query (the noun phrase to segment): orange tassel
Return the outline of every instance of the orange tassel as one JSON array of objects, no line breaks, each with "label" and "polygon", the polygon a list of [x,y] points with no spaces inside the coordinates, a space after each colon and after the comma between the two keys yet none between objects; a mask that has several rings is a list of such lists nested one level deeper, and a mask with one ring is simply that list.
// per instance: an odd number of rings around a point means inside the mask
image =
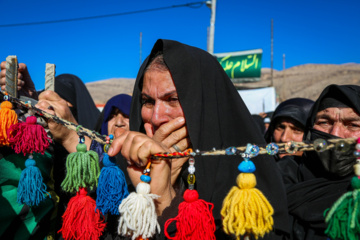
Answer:
[{"label": "orange tassel", "polygon": [[10,101],[3,101],[0,106],[0,145],[3,146],[9,146],[7,131],[10,127],[10,126],[15,124],[18,123],[17,115],[14,110],[12,110],[13,107]]}]

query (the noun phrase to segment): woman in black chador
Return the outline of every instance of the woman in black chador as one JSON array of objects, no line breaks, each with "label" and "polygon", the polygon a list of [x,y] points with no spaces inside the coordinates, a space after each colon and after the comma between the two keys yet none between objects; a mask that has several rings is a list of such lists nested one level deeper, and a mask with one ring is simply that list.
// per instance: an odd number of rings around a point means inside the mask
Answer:
[{"label": "woman in black chador", "polygon": [[[150,55],[144,62],[139,71],[134,88],[132,106],[130,114],[130,130],[141,132],[163,144],[164,150],[170,151],[179,150],[183,151],[189,147],[200,150],[223,149],[233,146],[244,146],[248,143],[252,143],[265,146],[264,138],[255,124],[247,108],[230,80],[220,65],[214,57],[203,50],[174,41],[168,40],[158,40],[155,44]],[[236,178],[239,173],[237,167],[243,159],[239,156],[195,156],[196,189],[199,194],[199,198],[214,204],[213,213],[217,229],[216,234],[217,239],[233,239],[225,234],[222,229],[220,211],[222,207],[222,202],[232,186],[236,185]],[[265,235],[264,239],[283,239],[287,234],[288,219],[285,193],[281,177],[273,157],[266,155],[259,155],[253,159],[256,166],[257,187],[261,190],[275,209],[274,220],[274,231],[269,234]],[[166,191],[156,193],[162,196],[170,195],[171,202],[160,211],[159,220],[163,232],[155,239],[163,239],[164,222],[168,219],[176,216],[178,205],[181,201],[184,190],[188,188],[187,177],[189,173],[187,160],[180,163],[173,159],[171,165],[171,176],[158,184],[165,184],[164,189],[171,189],[169,195]],[[129,172],[129,176],[141,176],[142,168],[137,169],[136,175],[132,166]],[[187,133],[180,139],[170,140],[174,131],[178,137],[183,129]],[[121,150],[115,139],[112,147],[117,151]],[[172,235],[175,230],[168,227],[168,232]],[[152,176],[153,181],[158,175],[161,179],[163,174]],[[165,129],[174,129],[164,134]],[[180,118],[185,118],[185,122],[181,123]],[[122,154],[127,150],[121,149]],[[171,195],[172,190],[175,194]]]},{"label": "woman in black chador", "polygon": [[[298,240],[325,240],[329,238],[325,235],[326,227],[324,213],[326,209],[331,208],[335,201],[343,194],[351,189],[350,181],[354,174],[353,166],[357,160],[353,155],[354,149],[354,145],[345,152],[337,151],[333,148],[324,152],[306,151],[298,164],[291,163],[291,159],[287,161],[281,166],[287,187],[287,192],[289,208],[289,212],[294,219],[292,226],[292,238]],[[316,101],[310,113],[304,136],[304,140],[312,142],[317,139],[324,139],[324,140],[341,138],[360,137],[360,87],[352,85],[330,85],[324,89],[320,96]]]}]

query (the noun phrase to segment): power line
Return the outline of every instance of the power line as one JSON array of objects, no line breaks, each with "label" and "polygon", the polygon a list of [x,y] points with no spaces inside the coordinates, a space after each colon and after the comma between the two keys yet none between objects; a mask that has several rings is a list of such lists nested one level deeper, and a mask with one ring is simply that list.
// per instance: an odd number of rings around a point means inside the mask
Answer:
[{"label": "power line", "polygon": [[35,25],[48,24],[66,22],[78,21],[94,19],[112,17],[118,16],[135,14],[149,12],[163,10],[173,8],[185,7],[198,8],[202,6],[207,1],[204,1],[200,2],[196,2],[178,5],[174,5],[165,7],[162,7],[150,9],[140,10],[127,12],[111,14],[95,16],[76,18],[68,19],[54,20],[50,21],[30,22],[26,23],[8,24],[0,25],[0,29],[2,27],[13,27],[24,26]]}]

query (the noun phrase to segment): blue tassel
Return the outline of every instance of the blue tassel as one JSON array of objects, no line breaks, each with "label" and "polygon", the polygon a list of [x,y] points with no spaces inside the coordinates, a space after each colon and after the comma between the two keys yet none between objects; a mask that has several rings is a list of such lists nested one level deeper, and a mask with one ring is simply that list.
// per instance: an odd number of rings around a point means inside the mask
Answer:
[{"label": "blue tassel", "polygon": [[118,208],[124,198],[126,198],[129,194],[125,177],[123,172],[115,163],[114,158],[110,158],[108,154],[104,152],[103,162],[104,166],[101,171],[100,174],[97,191],[96,208],[100,210],[103,214],[110,213],[114,215],[119,215]]},{"label": "blue tassel", "polygon": [[30,158],[25,161],[26,167],[21,173],[17,191],[17,202],[20,204],[25,204],[29,206],[38,206],[40,202],[45,199],[46,195],[51,196],[46,190],[46,186],[43,182],[43,179],[40,170],[36,165],[36,161]]}]

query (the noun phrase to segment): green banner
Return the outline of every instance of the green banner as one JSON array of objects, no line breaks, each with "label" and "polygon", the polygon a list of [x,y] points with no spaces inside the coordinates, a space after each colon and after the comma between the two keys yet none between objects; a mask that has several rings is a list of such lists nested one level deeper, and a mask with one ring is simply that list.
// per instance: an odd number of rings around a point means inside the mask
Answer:
[{"label": "green banner", "polygon": [[218,54],[214,54],[217,58],[218,61],[222,66],[225,71],[229,77],[234,83],[238,83],[252,81],[260,81],[261,73],[261,69],[262,49],[254,50],[240,52],[226,53]]}]

